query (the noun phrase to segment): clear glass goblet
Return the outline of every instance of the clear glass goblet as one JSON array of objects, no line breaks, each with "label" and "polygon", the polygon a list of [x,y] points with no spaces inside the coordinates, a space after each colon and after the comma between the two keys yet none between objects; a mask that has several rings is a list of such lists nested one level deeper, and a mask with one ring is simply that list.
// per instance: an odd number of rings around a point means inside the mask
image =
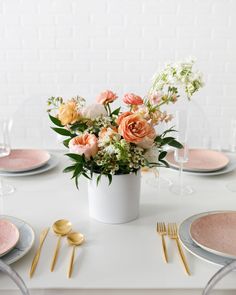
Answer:
[{"label": "clear glass goblet", "polygon": [[[6,119],[0,119],[0,159],[9,155],[11,151],[9,134],[10,132],[10,121]],[[14,187],[9,184],[4,183],[1,177],[0,178],[0,213],[3,213],[3,196],[8,195],[14,192]]]},{"label": "clear glass goblet", "polygon": [[188,140],[189,124],[189,113],[187,109],[180,109],[182,110],[178,110],[175,114],[175,122],[177,133],[177,140],[182,143],[183,147],[182,149],[175,148],[174,153],[174,157],[176,162],[179,163],[179,179],[178,184],[174,184],[170,186],[170,190],[174,193],[179,195],[190,194],[194,191],[192,189],[190,186],[184,185],[183,180],[183,169],[184,163],[188,162],[189,158]]}]

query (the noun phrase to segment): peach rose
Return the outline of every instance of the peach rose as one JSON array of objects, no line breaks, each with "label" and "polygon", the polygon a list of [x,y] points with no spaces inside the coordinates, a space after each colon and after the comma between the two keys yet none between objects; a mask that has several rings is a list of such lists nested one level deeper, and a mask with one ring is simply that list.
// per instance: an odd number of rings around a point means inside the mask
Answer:
[{"label": "peach rose", "polygon": [[133,115],[133,113],[129,111],[125,112],[123,112],[117,119],[116,121],[117,125],[120,125],[121,121],[126,117],[130,115]]},{"label": "peach rose", "polygon": [[123,100],[124,103],[132,105],[142,105],[143,103],[143,99],[139,96],[132,93],[128,93],[124,95]]},{"label": "peach rose", "polygon": [[98,150],[98,141],[96,136],[92,134],[83,134],[83,135],[72,138],[69,143],[69,148],[71,153],[75,153],[80,155],[84,154],[85,156],[85,158],[89,159],[97,154]]},{"label": "peach rose", "polygon": [[96,99],[99,104],[107,104],[112,102],[116,99],[117,99],[118,96],[113,92],[109,90],[105,90],[107,91],[102,92],[98,95]]},{"label": "peach rose", "polygon": [[61,122],[62,125],[72,124],[76,122],[77,121],[79,117],[79,113],[77,109],[77,105],[76,101],[72,100],[71,100],[67,102],[62,104],[59,108],[58,118]]},{"label": "peach rose", "polygon": [[134,114],[126,117],[122,120],[119,126],[118,131],[123,137],[127,142],[130,142],[138,144],[147,139],[150,138],[154,139],[155,130],[154,129],[148,122],[139,115],[138,114]]}]

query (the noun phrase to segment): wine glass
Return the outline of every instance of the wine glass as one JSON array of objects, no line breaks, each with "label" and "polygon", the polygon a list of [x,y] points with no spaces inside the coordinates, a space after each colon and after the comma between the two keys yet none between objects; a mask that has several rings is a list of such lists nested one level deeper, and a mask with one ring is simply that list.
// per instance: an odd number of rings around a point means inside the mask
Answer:
[{"label": "wine glass", "polygon": [[179,180],[178,184],[172,184],[170,187],[171,192],[180,195],[190,194],[194,191],[193,190],[190,186],[186,185],[184,185],[183,178],[183,169],[184,163],[187,163],[189,159],[188,138],[189,114],[188,110],[184,109],[183,109],[176,111],[175,118],[176,122],[177,136],[177,140],[182,143],[183,147],[182,149],[175,148],[174,153],[174,157],[176,162],[179,163]]},{"label": "wine glass", "polygon": [[[230,136],[230,152],[234,153],[234,157],[236,158],[236,117],[231,119]],[[236,192],[236,181],[233,181],[226,184],[227,189],[228,189],[232,192]]]},{"label": "wine glass", "polygon": [[[9,133],[10,129],[11,121],[10,121],[6,119],[0,119],[0,158],[5,157],[9,155],[11,150],[10,145]],[[6,195],[10,194],[14,192],[14,188],[11,185],[7,184],[4,183],[1,177],[0,178],[0,212],[4,211],[3,210],[3,196]]]}]

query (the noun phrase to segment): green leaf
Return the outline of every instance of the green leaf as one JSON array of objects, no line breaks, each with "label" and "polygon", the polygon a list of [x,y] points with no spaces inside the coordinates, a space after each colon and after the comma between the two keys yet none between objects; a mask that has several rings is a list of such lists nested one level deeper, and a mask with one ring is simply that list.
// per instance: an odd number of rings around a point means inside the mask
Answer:
[{"label": "green leaf", "polygon": [[120,112],[121,107],[120,107],[116,109],[110,114],[113,115],[118,116]]},{"label": "green leaf", "polygon": [[166,137],[162,139],[161,145],[165,145],[168,144],[174,140],[174,137]]},{"label": "green leaf", "polygon": [[155,140],[154,141],[158,143],[161,142],[162,142],[162,140],[161,136],[156,136]]},{"label": "green leaf", "polygon": [[101,179],[102,174],[101,174],[97,177],[96,184],[97,182],[97,187]]},{"label": "green leaf", "polygon": [[54,131],[61,135],[66,136],[71,136],[72,138],[73,135],[70,131],[62,128],[52,127],[51,127]]},{"label": "green leaf", "polygon": [[63,171],[65,173],[73,171],[75,169],[76,165],[74,165],[66,167]]},{"label": "green leaf", "polygon": [[78,122],[74,124],[70,127],[72,129],[70,130],[75,130],[77,131],[84,132],[88,127],[86,123],[82,122]]},{"label": "green leaf", "polygon": [[72,139],[70,138],[67,139],[63,141],[64,146],[68,148],[69,146],[69,141]]},{"label": "green leaf", "polygon": [[75,181],[76,187],[79,191],[78,181],[78,177],[75,177]]},{"label": "green leaf", "polygon": [[168,152],[164,151],[160,153],[158,159],[159,161],[165,158],[167,154],[167,153]]},{"label": "green leaf", "polygon": [[165,131],[163,132],[161,136],[163,137],[168,133],[173,132],[177,132],[177,130],[173,129],[175,127],[173,126],[171,127]]},{"label": "green leaf", "polygon": [[84,157],[78,154],[71,153],[65,154],[65,155],[69,157],[73,160],[80,163],[84,163]]},{"label": "green leaf", "polygon": [[165,167],[169,168],[169,166],[168,162],[167,162],[164,160],[160,160],[158,161],[162,163],[166,166]]},{"label": "green leaf", "polygon": [[72,178],[77,177],[79,177],[83,172],[83,164],[79,163],[80,164],[77,164],[74,170],[74,172]]},{"label": "green leaf", "polygon": [[112,175],[110,174],[107,175],[109,181],[109,185],[111,185],[112,181]]},{"label": "green leaf", "polygon": [[168,143],[168,145],[179,149],[183,148],[183,145],[179,142],[177,140],[173,139],[172,141]]},{"label": "green leaf", "polygon": [[60,121],[60,120],[53,116],[52,117],[49,113],[49,117],[52,122],[56,125],[60,127],[64,127],[63,126]]},{"label": "green leaf", "polygon": [[84,172],[85,173],[82,173],[83,176],[90,180],[92,179]]}]

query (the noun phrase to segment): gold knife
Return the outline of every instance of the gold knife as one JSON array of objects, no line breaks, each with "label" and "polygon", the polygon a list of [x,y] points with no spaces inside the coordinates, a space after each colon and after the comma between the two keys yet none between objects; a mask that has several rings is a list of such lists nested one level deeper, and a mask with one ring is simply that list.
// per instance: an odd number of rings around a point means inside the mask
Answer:
[{"label": "gold knife", "polygon": [[43,230],[40,235],[39,242],[39,246],[34,257],[31,265],[30,274],[29,273],[30,277],[31,279],[33,275],[39,260],[41,252],[42,247],[48,233],[50,229],[51,228],[47,228]]}]

